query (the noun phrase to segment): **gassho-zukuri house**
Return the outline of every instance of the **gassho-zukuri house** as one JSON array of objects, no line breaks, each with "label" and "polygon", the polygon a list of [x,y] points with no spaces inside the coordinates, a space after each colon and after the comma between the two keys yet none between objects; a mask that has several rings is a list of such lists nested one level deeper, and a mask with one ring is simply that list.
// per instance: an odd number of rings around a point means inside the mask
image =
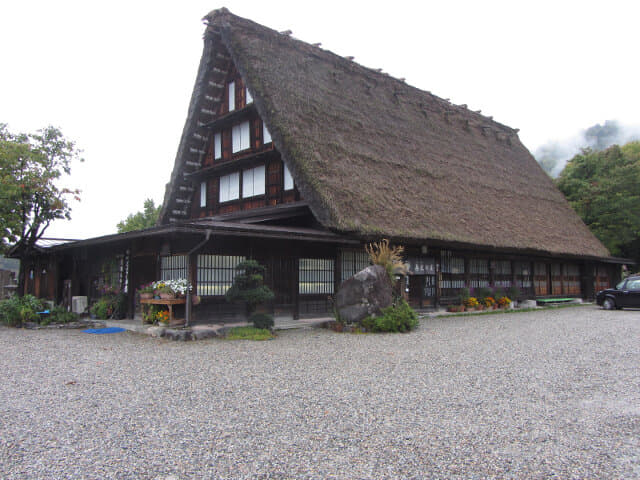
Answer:
[{"label": "gassho-zukuri house", "polygon": [[224,300],[239,261],[252,257],[267,267],[266,283],[274,290],[273,313],[298,318],[332,311],[331,299],[341,282],[369,264],[363,245],[385,238],[404,246],[411,272],[405,280],[410,303],[417,307],[441,305],[456,301],[460,288],[517,286],[524,297],[593,297],[595,292],[615,281],[623,260],[615,259],[587,228],[518,138],[517,131],[482,115],[331,52],[237,16],[222,8],[205,16],[204,49],[175,162],[156,228],[83,240],[42,249],[26,270],[25,291],[59,301],[70,296],[86,296],[95,301],[105,283],[115,284],[129,293],[129,312],[132,316],[137,302],[135,291],[142,284],[161,279],[188,277],[203,302],[193,308],[192,320],[222,321],[238,309]]}]

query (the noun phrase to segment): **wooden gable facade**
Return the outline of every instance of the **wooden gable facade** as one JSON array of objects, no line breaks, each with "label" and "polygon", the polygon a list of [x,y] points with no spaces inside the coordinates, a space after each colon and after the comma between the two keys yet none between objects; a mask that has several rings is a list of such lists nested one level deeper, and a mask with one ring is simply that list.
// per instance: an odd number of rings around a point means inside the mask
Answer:
[{"label": "wooden gable facade", "polygon": [[[411,273],[401,281],[405,293],[414,307],[431,307],[456,302],[461,289],[518,289],[520,298],[559,297],[593,297],[595,292],[617,280],[621,259],[614,259],[581,222],[517,138],[516,131],[387,76],[234,15],[223,8],[208,15],[205,46],[181,140],[157,228],[55,246],[34,261],[34,271],[56,272],[56,280],[46,283],[48,297],[88,296],[91,303],[109,283],[128,293],[130,316],[138,309],[135,291],[142,284],[161,279],[188,278],[203,301],[193,309],[193,321],[224,321],[240,312],[223,299],[241,261],[252,257],[267,267],[267,283],[277,295],[268,307],[274,314],[289,316],[324,315],[332,312],[332,298],[342,282],[369,264],[363,245],[386,237],[404,246]],[[501,215],[501,222],[492,222],[486,211]]]}]

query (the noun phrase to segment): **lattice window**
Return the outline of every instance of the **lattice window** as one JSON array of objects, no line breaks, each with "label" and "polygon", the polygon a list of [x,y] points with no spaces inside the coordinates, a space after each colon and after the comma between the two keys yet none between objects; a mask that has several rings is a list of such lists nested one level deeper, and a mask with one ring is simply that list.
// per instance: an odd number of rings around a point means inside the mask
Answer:
[{"label": "lattice window", "polygon": [[465,280],[464,275],[465,271],[464,258],[458,257],[454,257],[450,251],[441,251],[441,263],[442,281],[440,282],[441,296],[446,297],[454,297],[458,295],[460,289],[465,288]]},{"label": "lattice window", "polygon": [[485,288],[490,286],[489,278],[489,267],[487,259],[472,259],[469,261],[470,279],[470,286],[474,288]]},{"label": "lattice window", "polygon": [[514,270],[516,277],[516,285],[522,290],[527,291],[531,289],[532,285],[531,271],[531,267],[529,262],[515,262],[514,266]]},{"label": "lattice window", "polygon": [[174,255],[170,256],[161,256],[161,265],[160,274],[161,280],[170,280],[182,278],[188,278],[188,259],[187,255]]},{"label": "lattice window", "polygon": [[330,294],[334,293],[334,259],[299,259],[299,294]]},{"label": "lattice window", "polygon": [[507,288],[511,287],[512,282],[511,273],[512,275],[511,266],[511,261],[507,260],[495,260],[494,263],[494,285],[497,287]]},{"label": "lattice window", "polygon": [[563,295],[562,267],[560,264],[551,264],[551,269],[552,295]]},{"label": "lattice window", "polygon": [[580,269],[579,265],[573,264],[564,265],[564,274],[565,286],[566,294],[573,295],[577,295],[581,294]]},{"label": "lattice window", "polygon": [[197,260],[197,295],[206,296],[217,296],[224,295],[231,286],[237,273],[237,265],[245,260],[245,256],[211,255],[198,255]]},{"label": "lattice window", "polygon": [[548,286],[547,265],[543,263],[534,263],[534,278],[535,294],[539,296],[548,295],[549,291]]},{"label": "lattice window", "polygon": [[353,251],[343,250],[341,257],[341,283],[365,268],[370,265],[370,260],[368,254],[363,251]]}]

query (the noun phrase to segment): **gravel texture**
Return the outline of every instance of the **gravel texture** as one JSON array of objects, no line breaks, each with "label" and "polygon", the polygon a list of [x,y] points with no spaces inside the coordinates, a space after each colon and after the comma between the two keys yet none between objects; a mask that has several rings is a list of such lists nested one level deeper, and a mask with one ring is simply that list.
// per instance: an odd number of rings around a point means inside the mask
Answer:
[{"label": "gravel texture", "polygon": [[531,313],[428,319],[412,334],[341,334],[326,330],[310,329],[281,332],[276,340],[264,342],[209,340],[194,342],[174,342],[131,333],[91,335],[74,330],[23,330],[0,328],[2,380],[0,384],[0,479],[43,478],[132,479],[251,478],[640,478],[640,311],[605,311],[590,306]]}]

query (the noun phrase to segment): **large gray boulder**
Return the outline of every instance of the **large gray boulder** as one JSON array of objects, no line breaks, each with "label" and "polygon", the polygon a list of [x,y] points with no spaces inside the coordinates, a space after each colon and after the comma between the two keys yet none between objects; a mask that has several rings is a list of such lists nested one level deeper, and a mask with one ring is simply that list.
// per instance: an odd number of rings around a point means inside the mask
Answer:
[{"label": "large gray boulder", "polygon": [[368,316],[380,314],[382,309],[392,304],[392,285],[386,271],[382,266],[374,265],[366,268],[344,282],[340,287],[336,295],[336,307],[340,319],[346,323],[357,323]]}]

